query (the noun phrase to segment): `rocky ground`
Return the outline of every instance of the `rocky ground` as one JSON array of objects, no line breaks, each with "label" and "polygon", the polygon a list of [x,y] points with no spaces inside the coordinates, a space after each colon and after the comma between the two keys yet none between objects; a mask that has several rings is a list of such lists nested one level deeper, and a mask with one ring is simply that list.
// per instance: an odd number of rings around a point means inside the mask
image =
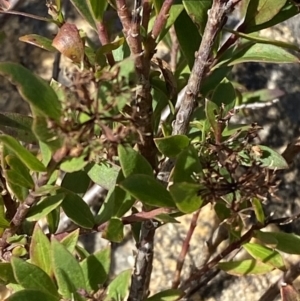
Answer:
[{"label": "rocky ground", "polygon": [[[265,128],[262,134],[262,143],[280,150],[288,143],[300,135],[300,65],[265,65],[253,63],[243,65],[235,70],[235,79],[250,90],[255,90],[267,87],[278,87],[286,93],[275,105],[248,111],[245,119],[250,122],[256,122]],[[40,75],[47,80],[51,79],[54,55],[45,51],[19,41],[17,37],[31,33],[41,34],[52,38],[56,29],[40,21],[34,20],[19,16],[0,16],[0,30],[6,34],[6,40],[2,42],[0,53],[0,61],[11,61],[20,63]],[[267,276],[239,278],[220,273],[211,283],[193,296],[193,300],[221,301],[234,300],[244,301],[253,300],[258,300],[262,293],[280,276],[278,272]],[[172,272],[175,268],[176,259],[186,232],[189,226],[190,216],[187,216],[181,220],[181,224],[168,224],[158,230],[156,240],[156,253],[151,285],[152,292],[169,287],[172,279]],[[268,207],[268,211],[274,211],[276,216],[300,213],[300,157],[298,157],[291,168],[284,174],[279,195],[281,200],[270,200]],[[185,274],[193,267],[197,266],[201,261],[201,252],[205,246],[204,242],[209,238],[213,228],[213,212],[209,207],[202,211],[191,245],[190,253],[187,259]],[[24,113],[28,112],[28,108],[15,89],[9,82],[1,77],[0,84],[0,110]],[[132,250],[134,246],[129,238],[126,244],[114,246],[115,250],[115,271],[124,269],[131,266],[133,262]],[[272,31],[276,38],[288,39],[297,38],[300,46],[299,29],[300,17],[291,24],[279,26]],[[23,0],[18,9],[26,12],[46,16],[48,11],[43,1],[33,0]],[[98,234],[84,238],[92,249],[98,249],[101,244],[106,244]],[[297,221],[282,230],[300,234],[300,225]],[[76,13],[70,10],[69,17],[75,21]],[[293,257],[293,261],[299,259]]]}]

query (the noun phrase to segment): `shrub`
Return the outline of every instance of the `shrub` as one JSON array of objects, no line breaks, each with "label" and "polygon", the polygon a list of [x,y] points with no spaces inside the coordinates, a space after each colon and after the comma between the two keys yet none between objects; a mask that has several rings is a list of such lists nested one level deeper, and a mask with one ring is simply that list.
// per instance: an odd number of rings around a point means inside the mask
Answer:
[{"label": "shrub", "polygon": [[[236,0],[180,1],[134,1],[132,13],[124,0],[107,1],[71,0],[72,4],[97,34],[102,46],[94,46],[84,32],[65,20],[60,0],[47,2],[50,18],[35,17],[57,25],[58,32],[53,40],[33,34],[20,39],[51,52],[58,52],[72,61],[73,67],[70,87],[52,79],[49,84],[21,65],[11,62],[0,62],[0,74],[15,84],[21,96],[30,105],[32,117],[3,112],[0,114],[1,170],[2,191],[0,217],[1,234],[0,245],[1,250],[0,279],[10,292],[6,300],[16,301],[49,300],[176,300],[188,298],[221,270],[234,275],[263,274],[275,270],[288,271],[281,253],[300,254],[299,237],[292,234],[262,231],[267,225],[285,223],[298,217],[273,218],[264,213],[264,200],[274,196],[278,187],[277,170],[286,169],[298,152],[297,142],[289,145],[283,155],[257,142],[260,126],[256,124],[238,124],[231,122],[231,116],[238,114],[237,107],[251,102],[269,100],[281,96],[277,89],[244,93],[230,77],[233,66],[246,62],[283,63],[299,63],[299,58],[293,53],[300,50],[295,45],[263,38],[257,34],[261,30],[285,21],[298,13],[297,5],[287,0],[265,1]],[[149,297],[149,284],[152,267],[155,231],[167,223],[176,223],[176,218],[186,214],[193,214],[178,260],[172,287]],[[109,246],[91,254],[77,244],[80,233],[100,232],[110,242],[123,242],[125,225],[129,225],[137,247],[133,271],[126,270],[110,280],[111,251]],[[202,252],[204,259],[202,266],[194,268],[190,275],[183,276],[181,272],[197,219],[201,217],[201,208],[211,205],[221,224],[218,233]],[[107,192],[99,211],[93,214],[85,196],[95,187],[101,186]],[[290,277],[281,290],[283,300],[296,300],[298,294],[291,284],[295,277]],[[113,33],[115,25],[108,22],[104,15],[116,10],[124,32]],[[238,8],[241,21],[235,30],[227,26],[226,20]],[[64,213],[76,226],[75,230],[60,230],[59,225]],[[159,43],[166,45],[171,58],[167,61],[155,55]],[[234,255],[240,248],[245,249],[251,259],[237,260]],[[225,248],[218,254],[217,247],[225,241]],[[251,224],[244,219],[253,212]],[[17,13],[6,9],[5,13]]]}]

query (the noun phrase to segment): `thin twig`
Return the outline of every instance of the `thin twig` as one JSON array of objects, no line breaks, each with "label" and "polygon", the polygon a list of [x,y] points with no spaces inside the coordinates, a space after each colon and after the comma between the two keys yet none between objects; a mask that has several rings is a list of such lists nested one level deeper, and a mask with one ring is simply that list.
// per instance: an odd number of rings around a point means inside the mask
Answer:
[{"label": "thin twig", "polygon": [[191,287],[191,283],[195,280],[200,281],[203,276],[210,270],[216,266],[220,261],[226,257],[232,252],[237,249],[244,243],[250,240],[252,238],[254,230],[258,230],[266,226],[267,225],[261,225],[256,224],[251,227],[240,239],[230,244],[227,248],[217,255],[210,261],[199,269],[193,272],[187,280],[183,282],[180,288],[184,290],[185,290]]},{"label": "thin twig", "polygon": [[[209,284],[210,281],[218,275],[221,271],[219,268],[215,268],[210,270],[200,279],[202,280],[198,281],[197,282],[197,283],[190,288],[189,289],[185,296],[189,300],[195,293],[201,291],[199,290],[204,291],[202,295],[201,293],[201,297],[204,298],[205,294],[205,291],[211,291],[211,287]],[[227,257],[227,261],[230,261],[234,259],[236,255],[240,252],[240,248],[235,252],[231,254]]]},{"label": "thin twig", "polygon": [[270,286],[266,292],[262,295],[258,301],[271,301],[275,299],[279,294],[282,283],[286,283],[291,284],[300,274],[300,262],[297,262],[291,266],[287,272],[274,283]]},{"label": "thin twig", "polygon": [[156,162],[156,148],[153,139],[152,117],[153,115],[151,89],[149,77],[151,55],[145,58],[145,54],[142,48],[142,41],[140,33],[140,17],[141,1],[136,1],[135,4],[132,20],[131,19],[128,9],[124,0],[116,1],[118,15],[123,26],[123,31],[130,49],[132,55],[135,59],[135,67],[138,79],[135,101],[137,106],[138,116],[136,116],[136,120],[137,126],[142,134],[143,138],[141,142],[138,145],[140,152],[149,162],[154,169]]},{"label": "thin twig", "polygon": [[143,3],[143,12],[142,21],[142,25],[146,33],[147,31],[148,33],[148,27],[151,13],[152,9],[152,5],[150,1],[151,0],[144,0]]},{"label": "thin twig", "polygon": [[233,9],[233,5],[231,1],[214,0],[211,8],[208,12],[209,16],[198,52],[197,52],[195,61],[187,86],[186,92],[176,117],[173,127],[173,135],[180,134],[186,134],[188,130],[190,118],[194,110],[199,91],[211,61],[211,54],[217,35],[224,24],[227,13]]},{"label": "thin twig", "polygon": [[[211,257],[215,252],[220,244],[228,238],[228,231],[225,225],[224,224],[220,224],[214,229],[212,231],[211,235],[209,239],[206,243],[206,247],[203,252],[202,255],[201,261],[201,265],[203,265],[207,263]],[[217,225],[218,222],[215,217],[214,225]]]},{"label": "thin twig", "polygon": [[[19,205],[14,216],[10,222],[10,227],[5,230],[2,235],[0,239],[0,253],[2,253],[4,248],[8,245],[7,239],[15,234],[21,226],[25,219],[27,214],[30,209],[40,198],[36,196],[34,192],[40,187],[47,183],[53,171],[57,165],[59,161],[52,159],[49,164],[47,170],[49,171],[42,174],[41,175],[36,184],[35,189],[31,190],[25,200]],[[57,154],[57,160],[58,158],[62,159],[58,154],[60,150],[58,150],[56,154]]]},{"label": "thin twig", "polygon": [[[107,44],[110,42],[109,39],[107,29],[105,23],[102,21],[100,21],[96,23],[98,35],[99,40],[102,46]],[[107,60],[110,66],[112,66],[116,63],[115,62],[112,52],[108,52],[106,55]]]},{"label": "thin twig", "polygon": [[[154,52],[154,48],[147,52],[146,55],[142,47],[142,40],[140,32],[140,24],[141,20],[140,13],[142,6],[142,0],[135,0],[131,19],[125,0],[116,0],[117,10],[118,15],[123,26],[123,31],[132,55],[135,60],[135,68],[138,80],[135,98],[135,103],[137,107],[137,116],[135,117],[136,123],[142,135],[142,140],[138,144],[139,151],[148,161],[155,170],[156,166],[156,149],[153,138],[152,118],[153,114],[151,88],[149,76],[150,72],[150,62]],[[132,301],[143,300],[148,294],[149,285],[153,261],[153,252],[155,227],[148,227],[149,223],[154,224],[150,221],[145,221],[142,225],[137,254],[135,260],[135,265],[128,300]],[[144,22],[148,22],[146,19]]]},{"label": "thin twig", "polygon": [[149,34],[145,43],[145,57],[151,60],[155,52],[155,49],[157,45],[157,38],[164,28],[166,24],[167,20],[169,16],[169,12],[171,8],[174,1],[175,0],[165,0],[155,20],[152,30]]},{"label": "thin twig", "polygon": [[[134,223],[148,221],[156,218],[158,215],[163,214],[169,214],[173,211],[169,208],[157,208],[150,211],[143,211],[127,216],[121,218],[122,222],[124,225],[128,224],[132,224]],[[108,223],[109,222],[106,222],[101,224],[96,227],[95,228],[97,232],[102,232],[107,227]]]},{"label": "thin twig", "polygon": [[169,12],[171,8],[174,1],[175,0],[165,0],[157,17],[154,23],[151,35],[154,41],[155,41],[161,32],[165,25],[169,16]]},{"label": "thin twig", "polygon": [[151,275],[153,263],[154,237],[155,231],[158,223],[157,223],[150,220],[142,223],[142,225],[139,244],[138,248],[138,252],[136,258],[134,271],[132,277],[132,281],[128,301],[139,301],[143,300],[148,296],[149,292],[149,286]]},{"label": "thin twig", "polygon": [[176,33],[174,26],[173,25],[170,29],[170,34],[172,45],[170,55],[170,64],[172,72],[175,72],[176,70],[177,62],[179,47],[179,43],[177,38]]},{"label": "thin twig", "polygon": [[123,217],[122,220],[123,224],[129,224],[137,222],[145,221],[156,218],[158,215],[163,214],[169,214],[173,211],[169,208],[157,208],[150,211],[144,211],[136,213],[126,217]]},{"label": "thin twig", "polygon": [[[226,16],[240,0],[230,1],[232,0],[214,0],[211,8],[208,12],[208,18],[200,46],[196,56],[195,62],[185,90],[183,99],[181,101],[173,126],[172,135],[186,134],[188,131],[190,119],[195,108],[201,85],[212,62],[211,56],[213,48],[217,35],[226,21]],[[166,183],[168,179],[171,170],[174,166],[175,162],[173,159],[169,159],[163,164],[161,170],[158,174],[158,178],[162,183]]]},{"label": "thin twig", "polygon": [[291,164],[294,160],[294,159],[300,152],[300,137],[297,137],[294,141],[289,144],[288,145],[282,154],[282,155],[288,164]]},{"label": "thin twig", "polygon": [[178,287],[180,283],[180,277],[182,269],[184,264],[185,258],[189,249],[191,239],[195,229],[197,225],[197,221],[201,210],[200,209],[193,214],[189,229],[185,238],[182,245],[181,251],[178,257],[177,262],[176,269],[172,285],[172,288],[178,288]]},{"label": "thin twig", "polygon": [[[299,217],[299,215],[295,215],[294,217],[285,217],[278,219],[270,219],[266,220],[265,224],[254,224],[245,234],[241,236],[239,240],[233,242],[224,250],[217,255],[211,260],[200,268],[193,272],[187,280],[183,282],[180,288],[183,290],[188,291],[187,294],[189,295],[191,291],[195,292],[195,287],[199,287],[198,285],[202,278],[222,260],[235,250],[240,248],[242,244],[249,241],[253,236],[254,231],[259,230],[265,227],[270,224],[280,224],[284,222],[289,222]],[[198,282],[193,285],[190,284],[194,281]],[[285,281],[288,282],[289,278]]]},{"label": "thin twig", "polygon": [[187,292],[185,296],[186,300],[190,300],[192,296],[196,293],[202,288],[209,289],[208,284],[211,280],[217,276],[221,271],[220,269],[216,268],[214,268],[207,272],[203,278],[194,286]]},{"label": "thin twig", "polygon": [[[8,245],[7,240],[10,237],[14,235],[25,219],[28,212],[31,207],[31,206],[35,204],[38,198],[31,193],[29,193],[29,194],[26,198],[26,200],[19,205],[15,214],[10,223],[10,227],[6,229],[5,230],[1,238],[0,239],[0,251]],[[37,188],[46,184],[49,178],[45,173],[39,180],[39,181],[36,187]]]},{"label": "thin twig", "polygon": [[58,25],[60,25],[59,22],[53,19],[42,17],[35,15],[18,11],[12,11],[14,10],[8,11],[4,11],[0,9],[0,14],[16,15],[34,19],[46,22],[54,23]]}]

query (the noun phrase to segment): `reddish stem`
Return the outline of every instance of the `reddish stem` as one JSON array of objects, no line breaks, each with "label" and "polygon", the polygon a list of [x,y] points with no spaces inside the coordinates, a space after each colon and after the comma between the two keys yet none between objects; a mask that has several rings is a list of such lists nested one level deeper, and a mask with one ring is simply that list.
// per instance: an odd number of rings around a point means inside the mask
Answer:
[{"label": "reddish stem", "polygon": [[176,269],[173,282],[172,284],[172,288],[177,289],[180,283],[180,277],[182,269],[184,264],[185,258],[189,249],[191,239],[195,229],[197,225],[197,221],[201,210],[199,209],[198,211],[194,213],[191,221],[189,230],[185,239],[183,242],[181,251],[179,256],[178,256]]},{"label": "reddish stem", "polygon": [[[103,45],[109,44],[110,41],[109,40],[107,29],[105,25],[102,21],[98,22],[97,21],[96,27],[97,25],[98,36],[101,43]],[[106,56],[107,60],[110,66],[112,66],[116,63],[115,62],[112,52],[110,52],[106,54]]]}]

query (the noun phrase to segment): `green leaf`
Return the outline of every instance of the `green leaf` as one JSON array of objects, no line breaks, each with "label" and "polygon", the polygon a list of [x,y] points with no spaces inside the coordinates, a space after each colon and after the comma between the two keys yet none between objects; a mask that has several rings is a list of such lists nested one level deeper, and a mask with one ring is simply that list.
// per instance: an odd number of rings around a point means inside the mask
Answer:
[{"label": "green leaf", "polygon": [[278,153],[270,148],[262,145],[258,145],[259,149],[260,149],[261,153],[256,159],[259,163],[260,162],[262,167],[265,167],[269,169],[287,169],[288,167],[288,165],[284,158]]},{"label": "green leaf", "polygon": [[51,243],[52,260],[52,264],[54,271],[55,277],[59,288],[59,292],[64,298],[71,299],[75,296],[79,296],[78,295],[77,291],[81,289],[86,289],[85,283],[85,279],[81,268],[78,262],[68,250],[54,238]]},{"label": "green leaf", "polygon": [[61,170],[65,172],[70,173],[76,172],[82,170],[88,163],[87,159],[86,161],[86,156],[85,154],[78,157],[73,157],[68,159],[61,163],[60,168]]},{"label": "green leaf", "polygon": [[225,136],[230,136],[238,132],[239,131],[244,132],[248,131],[251,127],[251,125],[247,124],[228,124],[225,128],[222,134],[225,138]]},{"label": "green leaf", "polygon": [[61,187],[65,188],[77,194],[81,195],[85,194],[89,186],[91,181],[86,172],[84,171],[78,171],[71,173],[67,173],[64,177],[61,184]]},{"label": "green leaf", "polygon": [[74,251],[78,241],[79,235],[79,229],[77,229],[71,232],[60,241],[60,242],[69,252],[73,254]]},{"label": "green leaf", "polygon": [[28,253],[28,252],[25,247],[26,246],[18,245],[14,247],[12,251],[13,258],[14,257],[16,257],[17,258],[26,256]]},{"label": "green leaf", "polygon": [[110,241],[118,243],[122,242],[124,238],[124,226],[121,220],[117,218],[112,218],[108,221],[108,225],[104,232],[102,233],[102,237]]},{"label": "green leaf", "polygon": [[176,20],[174,24],[177,38],[181,49],[185,58],[188,64],[191,71],[194,64],[195,58],[195,52],[198,51],[201,41],[201,37],[197,28],[188,15],[186,11],[182,11],[178,18]]},{"label": "green leaf", "polygon": [[260,200],[257,198],[253,198],[251,202],[252,202],[253,210],[254,208],[255,215],[259,223],[264,224],[265,220],[265,217],[263,208],[261,200]]},{"label": "green leaf", "polygon": [[299,59],[294,55],[282,48],[274,45],[266,44],[251,43],[247,43],[242,49],[237,48],[237,50],[233,52],[232,57],[228,62],[227,66],[231,66],[237,64],[248,62],[252,62],[275,63],[299,63]]},{"label": "green leaf", "polygon": [[259,25],[250,26],[246,28],[245,32],[249,33],[252,32],[257,32],[263,29],[272,27],[273,26],[291,18],[299,13],[299,9],[290,1],[286,1],[286,3],[282,8],[278,14],[276,15],[269,21]]},{"label": "green leaf", "polygon": [[[49,194],[53,194],[57,192],[60,188],[59,186],[55,186],[50,184],[45,184],[45,185],[35,189],[35,191],[32,191],[32,194],[36,197],[41,197],[45,196]],[[55,177],[54,182],[56,182],[57,178],[58,177]],[[58,173],[56,172],[55,172],[53,173]]]},{"label": "green leaf", "polygon": [[31,189],[35,186],[33,184],[26,179],[28,178],[23,177],[23,175],[18,172],[14,170],[6,170],[5,173],[7,177],[7,179],[9,179],[10,184],[12,184],[23,187],[30,189]]},{"label": "green leaf", "polygon": [[16,257],[12,257],[11,261],[15,277],[19,284],[20,284],[26,289],[39,290],[55,297],[59,297],[57,293],[57,289],[53,282],[47,273],[37,266],[33,264],[28,263],[25,261]]},{"label": "green leaf", "polygon": [[59,225],[60,219],[60,207],[57,207],[56,209],[50,212],[47,216],[47,220],[48,224],[49,232],[53,234],[56,233],[57,230]]},{"label": "green leaf", "polygon": [[129,47],[127,43],[123,43],[120,47],[112,51],[113,55],[115,59],[115,61],[121,61],[129,57],[130,55],[130,51]]},{"label": "green leaf", "polygon": [[[115,214],[115,216],[120,218],[124,216],[124,214],[130,210],[134,204],[136,200],[127,192],[124,193],[126,194],[122,197],[119,197],[120,193],[122,196],[122,192],[116,194],[116,196],[115,205],[117,210]],[[124,192],[120,187],[116,186],[116,188],[120,188],[120,190]]]},{"label": "green leaf", "polygon": [[97,184],[107,190],[109,190],[113,187],[115,186],[116,180],[117,179],[120,168],[118,166],[103,162],[99,164],[93,163],[88,164],[84,169],[93,182]]},{"label": "green leaf", "polygon": [[[50,85],[55,92],[58,98],[61,103],[65,103],[69,102],[71,103],[76,102],[77,98],[75,91],[71,91],[73,90],[71,88],[61,84],[53,79],[51,79],[50,84]],[[76,114],[72,114],[71,116],[75,118],[76,116]]]},{"label": "green leaf", "polygon": [[60,194],[49,196],[45,198],[35,205],[36,206],[31,207],[26,217],[28,221],[37,221],[49,214],[52,211],[60,205],[63,201],[65,197],[65,194],[60,193]]},{"label": "green leaf", "polygon": [[[122,189],[117,185],[109,191],[102,206],[101,207],[99,212],[96,218],[97,224],[101,224],[109,220],[113,216],[117,217],[121,217],[131,208],[135,201],[130,194]],[[121,170],[117,180],[117,184],[124,180],[124,177]]]},{"label": "green leaf", "polygon": [[107,1],[103,0],[102,1],[96,0],[89,0],[88,3],[90,7],[92,14],[93,12],[94,19],[98,21],[102,21],[103,17],[103,15],[107,7],[108,3]]},{"label": "green leaf", "polygon": [[124,175],[126,177],[130,176],[132,174],[145,174],[151,176],[153,176],[153,171],[151,166],[147,160],[138,152],[134,150],[131,146],[124,146],[120,144],[118,146],[118,154],[120,162],[121,167]]},{"label": "green leaf", "polygon": [[8,284],[10,285],[6,287],[10,288],[12,291],[16,292],[24,290],[22,286],[20,284],[16,284],[12,283],[13,284]]},{"label": "green leaf", "polygon": [[18,185],[14,184],[14,180],[15,179],[11,178],[11,175],[6,173],[7,169],[8,170],[5,165],[5,158],[13,154],[8,147],[4,144],[2,147],[2,166],[4,163],[3,169],[3,173],[6,180],[8,186],[12,195],[19,201],[24,201],[26,198],[29,192],[29,189]]},{"label": "green leaf", "polygon": [[159,11],[160,11],[162,6],[164,2],[164,0],[154,0],[153,2],[155,10],[155,14],[158,15]]},{"label": "green leaf", "polygon": [[248,259],[241,261],[221,262],[218,264],[218,268],[219,268],[227,273],[231,275],[239,276],[246,275],[258,275],[267,273],[273,270],[274,268],[272,266],[253,259]]},{"label": "green leaf", "polygon": [[259,244],[253,243],[247,243],[243,245],[243,248],[255,259],[261,261],[281,270],[285,271],[285,265],[281,255],[276,251],[265,246]]},{"label": "green leaf", "polygon": [[[76,252],[76,255],[80,258],[78,259],[83,260],[89,256],[90,254],[85,248],[80,246],[77,244],[75,248]],[[83,272],[85,273],[84,270]]]},{"label": "green leaf", "polygon": [[179,182],[185,182],[194,183],[196,182],[192,179],[194,174],[198,174],[202,172],[202,168],[199,160],[197,152],[193,146],[189,146],[189,147],[183,150],[179,155],[176,162],[173,173],[173,179],[174,183]]},{"label": "green leaf", "polygon": [[55,3],[57,11],[61,11],[62,6],[61,5],[62,0],[55,0]]},{"label": "green leaf", "polygon": [[42,157],[42,163],[46,166],[48,165],[51,160],[52,156],[50,148],[44,143],[41,141],[39,141],[40,150]]},{"label": "green leaf", "polygon": [[7,134],[14,137],[18,140],[22,141],[26,143],[35,144],[37,143],[37,140],[33,133],[31,129],[33,120],[32,117],[15,113],[3,112],[0,115],[0,130],[5,134]]},{"label": "green leaf", "polygon": [[38,140],[42,142],[49,147],[50,150],[54,152],[55,151],[62,147],[62,140],[61,138],[54,129],[49,128],[48,123],[46,118],[42,116],[35,116],[33,121],[32,130],[35,135],[38,139]]},{"label": "green leaf", "polygon": [[115,41],[101,46],[97,51],[96,54],[96,60],[98,63],[98,60],[101,56],[113,51],[117,49],[123,45],[125,41],[125,38],[123,37]]},{"label": "green leaf", "polygon": [[284,48],[285,48],[290,50],[299,51],[299,47],[295,44],[276,40],[270,40],[269,38],[265,38],[257,35],[257,31],[253,34],[246,34],[242,32],[240,32],[227,28],[225,30],[236,35],[241,38],[243,38],[250,41],[263,44],[270,44]]},{"label": "green leaf", "polygon": [[216,88],[213,93],[211,101],[213,102],[220,108],[224,106],[224,116],[231,110],[234,108],[236,99],[236,95],[235,90],[231,82],[230,82],[226,79],[224,79]]},{"label": "green leaf", "polygon": [[111,251],[110,246],[89,256],[83,260],[80,264],[85,277],[86,286],[88,292],[92,291],[96,291],[99,289],[100,285],[104,284],[108,277],[110,266]]},{"label": "green leaf", "polygon": [[246,14],[244,22],[244,26],[247,28],[255,25],[259,25],[269,21],[276,15],[277,15],[286,3],[288,1],[284,0],[262,0],[254,1],[248,0],[248,5]]},{"label": "green leaf", "polygon": [[209,92],[213,91],[218,84],[230,73],[233,67],[231,66],[229,67],[225,65],[219,68],[214,69],[213,67],[210,74],[211,75],[203,79],[205,80],[203,82],[203,83],[200,88],[200,92],[205,98],[209,93]]},{"label": "green leaf", "polygon": [[273,232],[269,232],[255,231],[255,237],[264,243],[268,245],[270,245],[274,248],[285,253],[292,254],[300,254],[300,237],[294,234],[289,233]]},{"label": "green leaf", "polygon": [[9,187],[12,193],[18,201],[19,201],[23,202],[26,198],[28,196],[29,190],[27,188],[16,185],[12,182],[11,182],[9,178],[7,176],[7,180],[6,178]]},{"label": "green leaf", "polygon": [[246,103],[246,104],[258,102],[264,102],[271,101],[284,95],[285,94],[282,90],[275,88],[277,89],[264,89],[242,93],[242,103]]},{"label": "green leaf", "polygon": [[184,182],[179,182],[181,183],[175,183],[171,186],[170,187],[170,192],[176,205],[179,210],[185,213],[190,213],[195,211],[200,208],[203,202],[202,198],[198,195],[199,189],[200,189],[199,184],[196,184]]},{"label": "green leaf", "polygon": [[210,8],[211,8],[212,4],[212,0],[201,0],[203,1],[195,0],[182,0],[183,4],[188,14],[193,21],[196,25],[199,31],[203,34],[204,30],[207,20],[208,15],[207,13]]},{"label": "green leaf", "polygon": [[1,281],[2,281],[7,284],[12,284],[12,283],[16,284],[17,282],[14,275],[11,263],[5,262],[0,262],[0,277]]},{"label": "green leaf", "polygon": [[128,192],[127,194],[124,190],[117,186],[116,186],[109,190],[103,204],[100,208],[100,210],[96,218],[96,223],[98,224],[102,224],[108,221],[111,217],[116,215],[117,210],[117,204],[121,203],[125,198],[127,198]]},{"label": "green leaf", "polygon": [[152,100],[154,109],[153,116],[153,121],[154,125],[153,127],[156,134],[161,124],[162,115],[166,106],[169,106],[171,113],[174,113],[174,108],[173,103],[170,102],[170,96],[167,90],[166,83],[164,80],[157,77],[151,77],[150,80],[152,89],[151,94],[152,92]]},{"label": "green leaf", "polygon": [[10,223],[6,218],[6,210],[4,204],[3,197],[4,196],[0,195],[0,228],[8,228],[10,227]]},{"label": "green leaf", "polygon": [[[87,1],[77,0],[71,0],[71,2],[73,5],[84,19],[87,21],[92,28],[96,29],[96,27],[94,19],[92,14],[89,8]],[[102,2],[104,1],[99,1]]]},{"label": "green leaf", "polygon": [[109,284],[109,285],[107,289],[107,295],[105,299],[105,301],[116,300],[124,300],[128,294],[129,292],[129,288],[131,280],[131,275],[132,271],[130,270],[126,270],[122,272]]},{"label": "green leaf", "polygon": [[0,135],[0,141],[21,160],[29,169],[35,171],[42,172],[46,171],[46,169],[44,165],[30,152],[24,147],[16,140],[13,137],[5,135]]},{"label": "green leaf", "polygon": [[93,228],[95,221],[94,223],[94,218],[92,213],[89,207],[84,201],[81,197],[76,194],[70,192],[69,190],[66,195],[62,203],[62,207],[66,215],[75,223],[84,228],[90,229]]},{"label": "green leaf", "polygon": [[59,121],[61,114],[61,105],[54,91],[48,84],[48,83],[32,73],[29,70],[22,66],[14,63],[4,62],[0,62],[0,74],[8,78],[11,82],[17,86],[19,92],[24,99],[28,102],[32,109],[35,115],[41,115],[45,117],[49,117],[56,121]]},{"label": "green leaf", "polygon": [[8,301],[42,301],[40,300],[47,301],[59,301],[60,299],[59,297],[55,297],[53,296],[38,290],[20,290],[12,295],[5,300]]},{"label": "green leaf", "polygon": [[123,181],[122,181],[120,185],[124,190],[128,192],[134,197],[139,200],[143,203],[151,206],[166,207],[174,207],[174,203],[172,198],[170,194],[163,185],[151,176],[139,174],[135,174],[130,176]]},{"label": "green leaf", "polygon": [[[27,168],[22,162],[19,158],[14,155],[8,155],[4,158],[9,166],[9,170],[5,170],[7,175],[11,172],[15,172],[14,176],[11,175],[10,178],[14,178],[14,183],[28,188],[33,189],[35,184]],[[17,183],[16,179],[19,179],[19,183]]]},{"label": "green leaf", "polygon": [[207,119],[209,122],[213,130],[216,131],[217,129],[217,120],[216,116],[219,110],[219,107],[213,102],[208,99],[205,99],[205,111]]},{"label": "green leaf", "polygon": [[173,217],[172,214],[167,214],[161,213],[163,214],[159,214],[155,216],[155,219],[163,223],[181,223]]},{"label": "green leaf", "polygon": [[36,265],[42,269],[50,276],[52,276],[51,258],[50,251],[50,242],[46,235],[45,235],[37,223],[32,234],[32,235],[30,247],[29,251],[30,253],[30,259],[31,263]]},{"label": "green leaf", "polygon": [[146,299],[146,301],[175,301],[180,299],[184,296],[184,292],[178,289],[167,289],[169,290],[162,291]]},{"label": "green leaf", "polygon": [[35,34],[28,34],[30,35],[26,35],[19,37],[19,40],[26,43],[30,44],[48,51],[51,52],[56,52],[57,50],[52,45],[52,40],[42,36]]},{"label": "green leaf", "polygon": [[183,149],[187,148],[190,143],[190,140],[187,136],[183,135],[173,135],[175,136],[170,136],[161,138],[157,138],[155,139],[155,143],[159,151],[167,157],[176,157]]}]

